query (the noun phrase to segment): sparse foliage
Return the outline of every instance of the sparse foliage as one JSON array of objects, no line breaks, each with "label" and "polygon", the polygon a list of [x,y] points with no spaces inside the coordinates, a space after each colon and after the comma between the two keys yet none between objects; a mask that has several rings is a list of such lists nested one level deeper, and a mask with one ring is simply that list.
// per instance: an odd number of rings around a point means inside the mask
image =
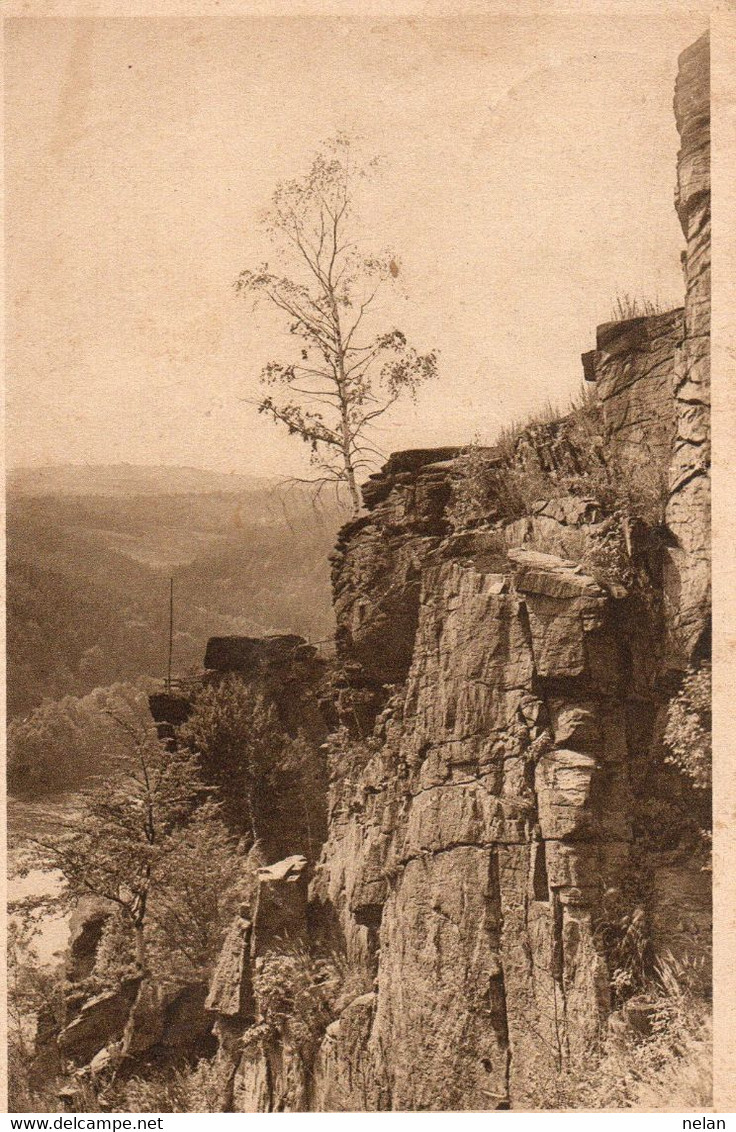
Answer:
[{"label": "sparse foliage", "polygon": [[486,521],[510,520],[533,514],[542,502],[571,497],[594,499],[607,515],[622,514],[654,527],[662,523],[668,495],[667,471],[661,460],[644,446],[636,452],[605,451],[600,409],[593,403],[584,402],[574,407],[566,417],[548,421],[548,413],[522,427],[504,433],[495,448],[483,448],[472,444],[466,452],[460,475],[454,487],[450,516],[456,527],[473,526]]},{"label": "sparse foliage", "polygon": [[711,669],[710,664],[691,669],[684,677],[679,692],[669,703],[664,741],[670,752],[665,761],[675,766],[690,779],[694,786],[701,790],[710,790],[712,783],[712,764]]},{"label": "sparse foliage", "polygon": [[658,297],[651,299],[638,297],[626,292],[617,292],[612,307],[612,319],[617,322],[639,317],[650,317],[663,313],[666,309]]},{"label": "sparse foliage", "polygon": [[203,686],[196,694],[190,719],[179,729],[180,742],[196,752],[209,772],[218,776],[227,776],[231,792],[245,808],[245,827],[255,844],[261,834],[259,797],[267,778],[283,751],[284,739],[274,706],[236,674],[228,674],[218,683]]},{"label": "sparse foliage", "polygon": [[539,1079],[530,1083],[529,1098],[532,1107],[545,1110],[686,1112],[709,1110],[712,1104],[712,1027],[708,1004],[690,989],[689,973],[670,957],[659,961],[641,999],[648,1021],[648,1030],[642,1033],[627,1023],[625,1012],[616,1014],[611,1020],[609,1030],[597,1048],[591,1050],[585,1062],[550,1080]]},{"label": "sparse foliage", "polygon": [[350,140],[342,134],[318,151],[306,176],[279,184],[264,222],[272,242],[286,260],[285,274],[267,265],[242,271],[235,285],[238,292],[256,301],[264,299],[285,316],[295,347],[292,356],[266,364],[260,378],[265,388],[283,391],[266,394],[258,409],[308,444],[318,489],[327,484],[346,485],[354,513],[361,509],[356,479],[381,456],[372,437],[372,426],[403,394],[414,395],[420,383],[436,375],[436,353],[418,354],[400,329],[382,327],[376,317],[377,303],[400,272],[398,258],[391,253],[370,254],[360,249],[355,222],[356,188],[359,181],[371,175],[375,162],[363,167],[355,163]]},{"label": "sparse foliage", "polygon": [[326,1027],[353,999],[371,989],[370,977],[365,969],[351,966],[342,952],[331,950],[323,954],[314,954],[302,943],[295,941],[290,944],[284,942],[280,951],[268,953],[258,962],[254,978],[254,987],[260,1018],[258,1029],[265,1027],[267,1032],[275,1032],[288,1037],[289,1042],[298,1050],[307,1064],[311,1063]]}]

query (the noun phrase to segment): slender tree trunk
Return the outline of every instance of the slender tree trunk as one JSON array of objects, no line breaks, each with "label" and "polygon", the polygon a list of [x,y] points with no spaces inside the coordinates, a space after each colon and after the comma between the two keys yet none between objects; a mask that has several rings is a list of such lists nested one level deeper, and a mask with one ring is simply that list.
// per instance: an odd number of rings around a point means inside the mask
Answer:
[{"label": "slender tree trunk", "polygon": [[351,450],[352,438],[348,413],[347,384],[347,376],[345,370],[345,359],[340,321],[339,312],[333,289],[330,284],[329,291],[329,296],[332,308],[336,344],[335,357],[337,368],[337,381],[340,403],[342,450],[346,478],[351,499],[354,517],[361,511],[361,501],[356,482]]},{"label": "slender tree trunk", "polygon": [[135,935],[136,957],[137,963],[142,973],[147,975],[148,971],[147,948],[142,924],[134,924]]},{"label": "slender tree trunk", "polygon": [[341,410],[342,422],[342,436],[343,440],[342,451],[345,467],[346,477],[350,494],[354,516],[359,513],[361,506],[360,497],[356,482],[350,450],[351,437],[347,417],[347,407],[343,406]]}]

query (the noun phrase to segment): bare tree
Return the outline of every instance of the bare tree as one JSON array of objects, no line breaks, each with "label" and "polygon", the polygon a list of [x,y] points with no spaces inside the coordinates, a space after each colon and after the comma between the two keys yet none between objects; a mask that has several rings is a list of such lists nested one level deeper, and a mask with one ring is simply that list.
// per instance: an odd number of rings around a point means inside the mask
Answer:
[{"label": "bare tree", "polygon": [[265,264],[255,271],[243,270],[235,288],[255,301],[265,299],[287,317],[289,332],[299,344],[298,359],[268,362],[261,374],[261,382],[269,388],[281,387],[281,395],[269,394],[259,402],[259,409],[310,445],[314,477],[308,480],[321,488],[330,483],[347,486],[354,513],[361,509],[356,479],[382,457],[371,437],[371,427],[404,393],[414,396],[420,383],[436,375],[436,352],[418,354],[398,328],[382,329],[376,325],[377,299],[399,274],[398,258],[390,253],[370,254],[358,247],[354,209],[357,181],[370,175],[375,163],[356,167],[352,161],[350,140],[341,135],[318,151],[306,176],[277,185],[265,222],[271,240],[286,256],[288,274],[277,274]]}]

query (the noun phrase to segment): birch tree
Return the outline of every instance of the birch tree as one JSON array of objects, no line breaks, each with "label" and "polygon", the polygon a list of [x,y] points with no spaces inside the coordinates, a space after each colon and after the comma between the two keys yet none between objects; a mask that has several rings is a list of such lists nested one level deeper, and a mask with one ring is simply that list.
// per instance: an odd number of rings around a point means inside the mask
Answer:
[{"label": "birch tree", "polygon": [[268,391],[258,404],[259,410],[308,444],[317,492],[329,484],[346,487],[354,514],[360,510],[358,479],[384,457],[375,443],[375,424],[403,394],[414,397],[420,384],[437,374],[436,352],[420,353],[409,344],[404,332],[383,322],[384,299],[400,272],[398,257],[390,252],[371,253],[360,246],[355,208],[357,183],[371,175],[375,161],[366,166],[355,165],[349,138],[340,135],[317,153],[306,176],[278,184],[264,221],[266,230],[286,269],[284,274],[265,263],[256,270],[245,269],[236,280],[236,290],[254,301],[265,301],[283,315],[294,349],[265,365],[259,379]]}]

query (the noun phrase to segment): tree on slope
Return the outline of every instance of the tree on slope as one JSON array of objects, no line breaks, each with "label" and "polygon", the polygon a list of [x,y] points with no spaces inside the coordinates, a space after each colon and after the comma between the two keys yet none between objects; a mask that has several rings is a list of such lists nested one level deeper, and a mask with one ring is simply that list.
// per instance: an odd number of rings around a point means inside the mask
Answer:
[{"label": "tree on slope", "polygon": [[399,274],[398,258],[390,253],[372,254],[359,248],[355,210],[357,182],[369,175],[374,164],[357,168],[351,158],[351,142],[340,135],[317,153],[306,176],[278,184],[265,220],[267,232],[286,264],[286,275],[263,265],[257,270],[243,270],[236,283],[237,291],[257,301],[263,298],[285,316],[295,349],[292,356],[269,362],[261,372],[261,384],[277,391],[262,398],[258,409],[309,444],[317,491],[330,484],[346,486],[354,514],[361,509],[356,479],[382,456],[375,445],[371,427],[404,394],[414,396],[420,383],[436,375],[436,353],[420,354],[409,345],[402,330],[381,326],[378,301]]},{"label": "tree on slope", "polygon": [[[159,952],[185,956],[195,967],[213,947],[201,924],[203,910],[211,916],[231,887],[234,891],[240,861],[233,841],[219,818],[219,807],[200,777],[198,760],[191,752],[168,751],[150,729],[121,716],[116,720],[128,739],[128,754],[113,777],[84,791],[80,811],[57,833],[27,837],[30,848],[24,868],[58,869],[64,880],[62,895],[56,902],[72,907],[81,898],[93,896],[108,901],[135,942],[135,959],[144,973],[150,969],[149,938],[153,932]],[[213,882],[217,892],[205,892],[200,882],[193,896],[192,878]],[[214,931],[228,921],[226,911]]]}]

